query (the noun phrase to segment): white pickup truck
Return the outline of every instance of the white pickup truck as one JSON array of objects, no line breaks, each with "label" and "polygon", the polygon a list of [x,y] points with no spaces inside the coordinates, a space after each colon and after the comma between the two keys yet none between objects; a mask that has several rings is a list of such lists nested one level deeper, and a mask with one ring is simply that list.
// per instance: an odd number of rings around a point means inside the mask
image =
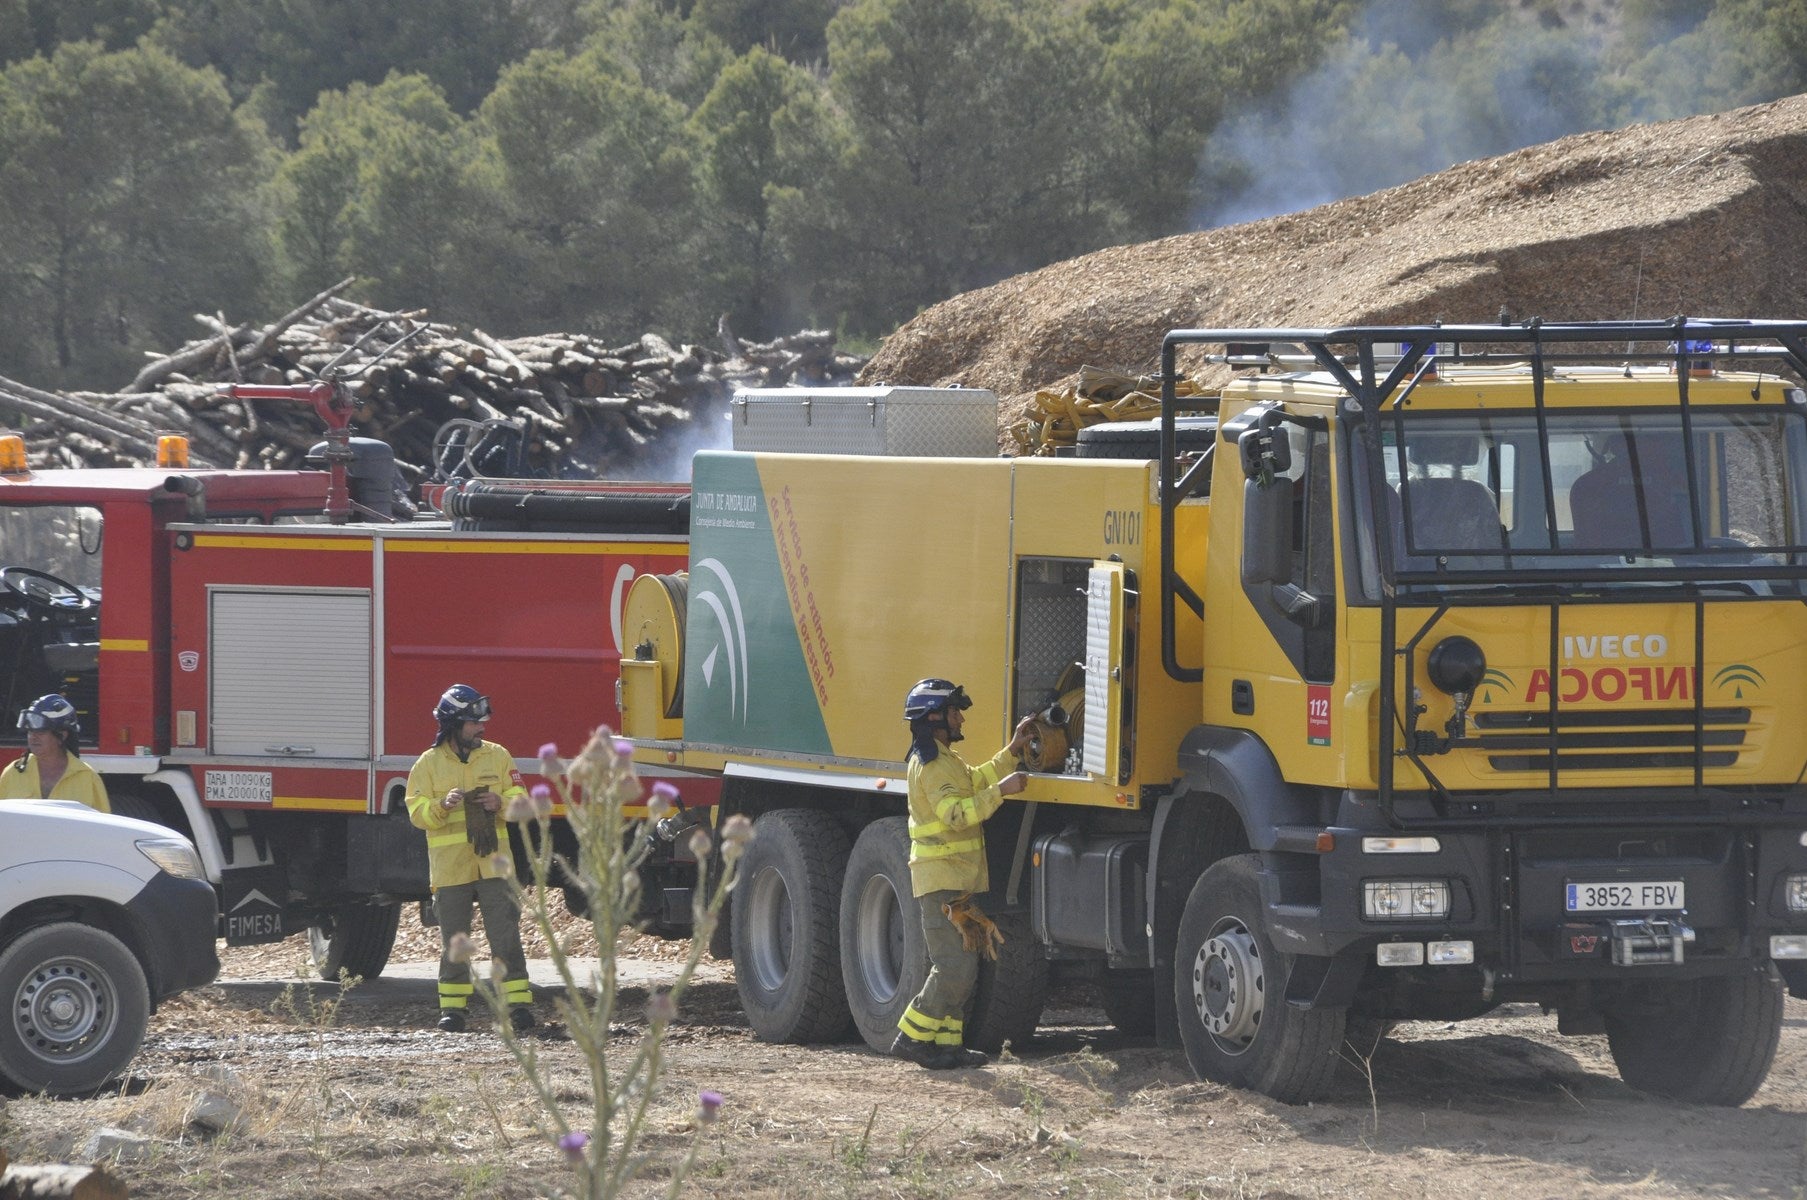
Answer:
[{"label": "white pickup truck", "polygon": [[78,803],[59,801],[0,801],[0,1006],[0,1078],[25,1091],[73,1094],[95,1090],[123,1073],[141,1047],[149,1015],[161,1000],[217,977],[217,900],[192,843],[166,827],[98,813]]}]

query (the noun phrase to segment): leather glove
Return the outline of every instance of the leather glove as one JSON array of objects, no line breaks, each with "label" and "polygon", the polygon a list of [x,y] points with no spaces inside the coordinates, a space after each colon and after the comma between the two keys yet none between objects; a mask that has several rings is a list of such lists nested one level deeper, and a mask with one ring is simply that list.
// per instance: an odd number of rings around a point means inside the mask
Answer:
[{"label": "leather glove", "polygon": [[475,795],[467,795],[464,804],[467,841],[477,858],[487,858],[496,853],[499,847],[494,814],[487,810]]},{"label": "leather glove", "polygon": [[943,905],[943,912],[960,933],[966,950],[978,952],[988,959],[995,961],[997,957],[997,947],[1004,944],[1005,938],[994,922],[979,909],[969,893]]}]

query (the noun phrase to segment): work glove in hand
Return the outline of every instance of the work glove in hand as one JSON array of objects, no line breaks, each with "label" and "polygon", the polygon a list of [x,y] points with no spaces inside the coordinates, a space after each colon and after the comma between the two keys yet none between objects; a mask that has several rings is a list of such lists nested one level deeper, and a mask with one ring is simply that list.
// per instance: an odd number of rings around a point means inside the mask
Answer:
[{"label": "work glove in hand", "polygon": [[943,912],[960,933],[966,950],[979,952],[988,959],[996,961],[998,948],[1006,940],[995,923],[979,909],[969,893],[942,906]]},{"label": "work glove in hand", "polygon": [[464,806],[467,840],[474,854],[480,858],[487,858],[497,852],[499,843],[495,823],[495,815],[485,808],[480,799],[467,795]]}]

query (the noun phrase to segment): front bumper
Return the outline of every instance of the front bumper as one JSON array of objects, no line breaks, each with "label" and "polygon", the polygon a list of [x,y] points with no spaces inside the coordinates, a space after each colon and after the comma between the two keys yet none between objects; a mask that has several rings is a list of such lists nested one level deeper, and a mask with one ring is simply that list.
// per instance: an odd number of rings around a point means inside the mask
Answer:
[{"label": "front bumper", "polygon": [[146,952],[147,979],[154,1002],[216,980],[220,969],[216,943],[218,907],[215,889],[203,879],[179,879],[161,871],[125,906]]},{"label": "front bumper", "polygon": [[[1727,973],[1768,959],[1770,934],[1807,932],[1807,913],[1787,909],[1784,879],[1807,870],[1807,852],[1798,829],[1778,828],[1656,830],[1627,827],[1504,831],[1440,830],[1435,853],[1382,855],[1363,852],[1363,838],[1375,829],[1333,828],[1334,849],[1315,856],[1269,853],[1263,886],[1277,945],[1293,953],[1374,961],[1374,946],[1388,941],[1473,941],[1476,961],[1502,983],[1621,978],[1629,971],[1679,978]],[[1389,878],[1447,881],[1450,897],[1448,916],[1434,919],[1382,920],[1363,914],[1363,883]],[[1678,881],[1685,889],[1685,906],[1665,911],[1573,912],[1565,906],[1570,884],[1651,882]]]}]

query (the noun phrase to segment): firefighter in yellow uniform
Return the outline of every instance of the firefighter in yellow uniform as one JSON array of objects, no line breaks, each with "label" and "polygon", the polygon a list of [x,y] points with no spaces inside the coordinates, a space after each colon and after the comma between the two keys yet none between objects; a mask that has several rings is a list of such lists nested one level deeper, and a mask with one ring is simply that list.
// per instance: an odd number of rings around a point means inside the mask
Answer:
[{"label": "firefighter in yellow uniform", "polygon": [[481,738],[491,712],[488,698],[469,685],[455,684],[443,694],[433,713],[440,726],[435,744],[416,761],[408,776],[407,803],[411,822],[427,834],[430,880],[442,943],[438,980],[440,1031],[464,1032],[469,999],[474,991],[468,957],[454,962],[451,943],[458,934],[470,935],[474,907],[481,910],[485,935],[493,958],[503,967],[503,994],[513,1028],[522,1034],[535,1027],[531,992],[519,930],[520,910],[513,886],[514,868],[503,810],[506,801],[527,792],[506,748]]},{"label": "firefighter in yellow uniform", "polygon": [[928,678],[913,686],[906,699],[905,718],[911,723],[912,745],[907,759],[911,888],[919,906],[931,968],[923,987],[902,1014],[892,1054],[931,1069],[979,1066],[989,1061],[984,1052],[964,1047],[964,1009],[977,981],[979,950],[962,931],[962,925],[989,925],[971,904],[971,895],[989,890],[989,879],[982,825],[1000,806],[1004,797],[1023,791],[1027,776],[1013,768],[1033,732],[1034,717],[1022,720],[1008,745],[979,767],[970,767],[950,746],[962,739],[963,713],[972,703],[963,688],[941,678]]},{"label": "firefighter in yellow uniform", "polygon": [[102,813],[112,812],[103,780],[79,755],[80,725],[76,710],[64,696],[52,693],[34,701],[19,714],[18,727],[26,731],[27,753],[0,771],[0,799],[45,799],[78,801]]}]

